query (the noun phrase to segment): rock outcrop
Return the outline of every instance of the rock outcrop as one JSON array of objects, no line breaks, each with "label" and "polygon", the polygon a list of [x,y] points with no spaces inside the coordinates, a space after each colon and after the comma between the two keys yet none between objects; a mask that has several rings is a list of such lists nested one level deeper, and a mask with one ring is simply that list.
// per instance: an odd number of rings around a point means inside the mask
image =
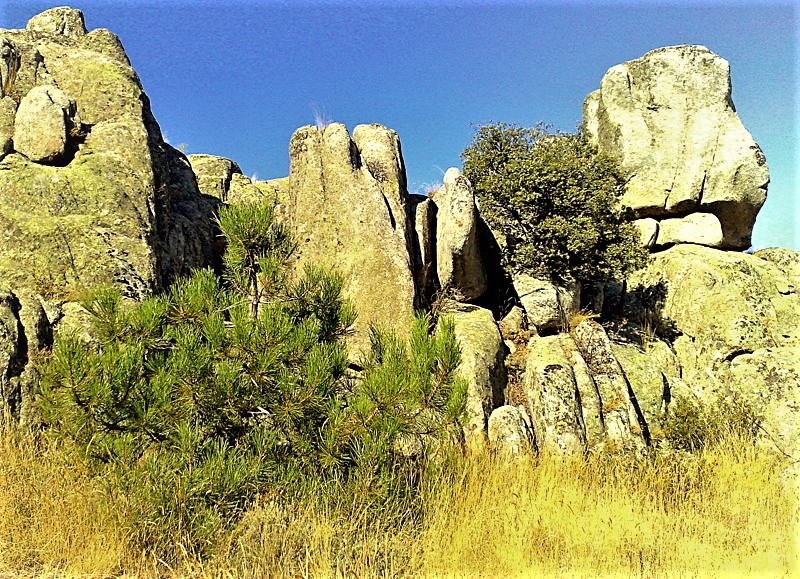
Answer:
[{"label": "rock outcrop", "polygon": [[[800,420],[800,362],[797,355],[800,342],[800,297],[797,290],[800,254],[786,249],[764,250],[753,255],[721,251],[694,245],[678,245],[655,255],[650,266],[629,278],[625,306],[625,315],[651,325],[656,336],[670,343],[682,380],[701,399],[713,400],[734,393],[742,396],[763,414],[763,427],[784,452],[800,458],[800,437],[795,426]],[[669,400],[669,387],[675,383],[674,374],[664,369],[664,399],[651,399],[648,405],[652,408]],[[668,356],[661,355],[650,358],[650,365],[665,366],[656,359],[665,360]]]},{"label": "rock outcrop", "polygon": [[590,94],[584,104],[584,118],[588,134],[601,151],[619,159],[623,169],[630,177],[621,203],[633,209],[638,217],[681,218],[693,213],[712,214],[721,225],[721,237],[716,225],[705,218],[691,231],[684,226],[680,238],[659,234],[659,243],[688,242],[733,249],[749,248],[754,218],[765,201],[769,175],[763,153],[739,120],[732,103],[729,64],[703,46],[675,46],[655,50],[638,59],[612,67],[604,76],[599,90]]},{"label": "rock outcrop", "polygon": [[465,436],[468,440],[485,437],[487,421],[493,410],[501,404],[507,379],[504,363],[504,347],[500,331],[490,311],[476,306],[461,305],[453,311],[448,311],[446,315],[453,320],[455,337],[461,349],[461,362],[457,371],[467,383],[467,399],[464,426]]},{"label": "rock outcrop", "polygon": [[117,283],[128,297],[141,298],[195,267],[211,264],[213,233],[209,217],[215,205],[200,195],[186,158],[165,144],[141,86],[116,36],[105,30],[86,31],[81,12],[70,8],[53,8],[31,19],[26,30],[0,30],[0,228],[3,232],[0,277],[12,289],[30,288],[49,298],[62,299],[102,283]]},{"label": "rock outcrop", "polygon": [[356,128],[354,135],[359,137],[358,142],[352,140],[344,124],[332,124],[323,129],[312,126],[302,127],[295,132],[290,142],[289,215],[298,243],[293,266],[298,272],[308,265],[320,265],[334,268],[346,276],[344,295],[355,304],[358,315],[350,342],[352,353],[357,356],[369,347],[369,326],[375,324],[406,334],[410,329],[417,298],[413,267],[412,229],[402,162],[397,134],[383,127]]}]

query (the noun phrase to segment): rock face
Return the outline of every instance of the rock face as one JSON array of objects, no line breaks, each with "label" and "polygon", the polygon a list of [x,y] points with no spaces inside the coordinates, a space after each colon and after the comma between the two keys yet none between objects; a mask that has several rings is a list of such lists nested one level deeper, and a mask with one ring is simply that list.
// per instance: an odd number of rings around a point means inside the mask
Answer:
[{"label": "rock face", "polygon": [[695,233],[681,241],[734,249],[745,249],[749,246],[755,217],[765,200],[769,174],[763,154],[739,120],[732,103],[728,62],[702,46],[675,46],[655,50],[638,59],[612,67],[604,76],[599,90],[590,94],[584,104],[584,118],[589,136],[602,152],[617,157],[630,177],[622,202],[633,209],[638,217],[682,217],[694,212],[713,214],[721,225],[722,233],[695,228]]},{"label": "rock face", "polygon": [[465,426],[465,436],[468,440],[485,436],[487,421],[493,409],[500,405],[502,400],[507,378],[504,362],[504,345],[497,325],[490,311],[476,306],[463,306],[458,310],[445,314],[453,319],[456,339],[461,349],[461,362],[457,371],[468,383]]},{"label": "rock face", "polygon": [[53,8],[31,19],[26,30],[0,30],[0,227],[3,249],[0,255],[0,280],[15,290],[28,287],[49,298],[62,300],[84,289],[103,283],[117,283],[127,297],[141,298],[195,267],[210,264],[213,233],[209,217],[215,205],[199,194],[193,174],[184,156],[164,143],[138,79],[114,34],[103,30],[86,32],[81,12],[68,8]]},{"label": "rock face", "polygon": [[351,139],[344,125],[332,124],[323,129],[308,126],[297,129],[290,142],[289,215],[298,243],[294,267],[301,272],[306,265],[322,265],[334,268],[346,276],[344,295],[355,304],[358,315],[350,345],[355,355],[369,347],[369,324],[378,324],[405,334],[409,331],[417,298],[412,263],[413,256],[412,233],[402,160],[394,157],[401,153],[396,133],[382,127],[370,127],[354,131],[359,141]]},{"label": "rock face", "polygon": [[[651,264],[628,280],[629,290],[625,298],[625,312],[633,319],[638,318],[652,324],[655,334],[670,342],[682,381],[699,397],[709,399],[734,393],[741,395],[763,413],[763,427],[784,452],[800,456],[800,437],[795,426],[800,420],[800,364],[797,354],[800,342],[800,298],[797,293],[800,254],[786,249],[764,250],[753,255],[721,251],[694,245],[678,245],[654,256]],[[666,399],[675,380],[665,369]],[[651,407],[660,401],[651,400]]]},{"label": "rock face", "polygon": [[468,180],[456,168],[451,168],[445,174],[443,187],[434,194],[433,199],[438,209],[438,218],[436,226],[436,249],[438,278],[440,286],[448,291],[454,299],[461,301],[471,301],[482,296],[487,287],[486,276],[482,262],[478,236],[478,227],[479,217],[473,190]]}]

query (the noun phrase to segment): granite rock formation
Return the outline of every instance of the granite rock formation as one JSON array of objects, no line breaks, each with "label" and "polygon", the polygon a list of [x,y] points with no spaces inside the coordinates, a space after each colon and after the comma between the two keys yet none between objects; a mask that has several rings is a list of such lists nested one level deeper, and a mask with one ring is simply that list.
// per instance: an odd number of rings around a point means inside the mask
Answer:
[{"label": "granite rock formation", "polygon": [[657,49],[640,58],[610,68],[603,78],[599,89],[588,96],[584,104],[584,119],[588,135],[601,152],[618,158],[629,177],[622,203],[631,208],[640,218],[681,218],[693,213],[711,214],[717,218],[722,231],[719,236],[716,224],[709,224],[709,233],[701,228],[677,241],[670,237],[662,238],[663,243],[688,242],[729,249],[745,249],[749,246],[755,217],[765,200],[769,174],[763,153],[739,120],[732,102],[729,63],[704,47],[684,45]]}]

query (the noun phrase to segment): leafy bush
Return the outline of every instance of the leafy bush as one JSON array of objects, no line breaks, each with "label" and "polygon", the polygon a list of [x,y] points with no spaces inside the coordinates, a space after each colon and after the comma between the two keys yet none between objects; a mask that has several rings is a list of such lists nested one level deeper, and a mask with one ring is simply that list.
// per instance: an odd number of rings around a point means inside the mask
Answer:
[{"label": "leafy bush", "polygon": [[[202,557],[213,551],[219,531],[230,527],[258,495],[282,495],[322,485],[334,494],[357,492],[368,504],[385,503],[389,498],[412,494],[425,466],[430,436],[453,432],[464,405],[464,387],[452,374],[459,358],[451,324],[432,336],[428,317],[416,319],[410,349],[392,335],[374,334],[373,348],[360,379],[348,376],[347,346],[342,338],[355,318],[352,307],[341,297],[342,277],[313,268],[292,283],[281,273],[291,249],[289,236],[274,224],[269,206],[223,209],[219,220],[228,242],[227,269],[224,282],[205,270],[175,284],[168,293],[134,304],[124,302],[116,289],[101,289],[84,305],[92,315],[94,342],[88,344],[73,336],[60,336],[44,376],[41,395],[43,415],[55,435],[75,444],[95,473],[107,476],[125,504],[133,534],[141,547],[166,560],[179,556],[179,548]],[[419,453],[409,454],[397,451],[401,437],[420,441]]]},{"label": "leafy bush", "polygon": [[479,127],[471,143],[462,154],[464,173],[474,186],[482,215],[493,230],[500,236],[507,264],[514,271],[525,270],[534,273],[583,281],[601,281],[621,276],[644,265],[648,252],[639,242],[636,230],[626,219],[625,212],[618,207],[623,181],[617,164],[610,158],[596,153],[580,131],[574,134],[549,132],[539,124],[532,129],[497,123]]}]

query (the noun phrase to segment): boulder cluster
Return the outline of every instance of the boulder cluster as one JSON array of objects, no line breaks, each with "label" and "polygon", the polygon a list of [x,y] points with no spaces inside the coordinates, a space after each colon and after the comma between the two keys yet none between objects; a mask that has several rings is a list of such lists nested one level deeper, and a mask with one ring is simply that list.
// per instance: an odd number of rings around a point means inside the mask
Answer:
[{"label": "boulder cluster", "polygon": [[[81,319],[75,299],[82,289],[113,282],[132,300],[151,294],[194,267],[215,266],[224,248],[217,245],[212,215],[218,205],[269,201],[293,230],[297,246],[289,268],[325,265],[345,274],[345,293],[360,314],[348,342],[355,368],[368,345],[372,325],[407,335],[415,310],[453,318],[463,358],[459,371],[469,384],[465,436],[472,442],[515,454],[531,447],[575,454],[602,448],[638,452],[663,440],[661,429],[675,402],[683,398],[701,406],[739,394],[757,405],[765,438],[788,454],[799,457],[800,363],[796,354],[800,339],[800,253],[778,248],[747,254],[753,223],[765,199],[769,176],[763,154],[739,121],[732,104],[728,63],[702,46],[666,47],[610,69],[584,105],[585,129],[600,151],[618,158],[629,177],[622,203],[631,208],[652,255],[650,265],[626,279],[593,290],[591,303],[581,303],[581,287],[502,270],[498,246],[481,217],[470,182],[455,167],[446,171],[443,186],[426,197],[408,193],[399,135],[382,125],[360,125],[351,132],[342,124],[300,127],[289,142],[290,172],[286,178],[254,182],[231,160],[210,155],[184,155],[164,142],[145,95],[118,39],[109,30],[86,31],[80,11],[58,7],[32,18],[25,30],[0,30],[0,288],[0,397],[11,412],[23,418],[36,378],[30,361],[52,344],[53,334]],[[614,325],[600,325],[588,306]]]}]

